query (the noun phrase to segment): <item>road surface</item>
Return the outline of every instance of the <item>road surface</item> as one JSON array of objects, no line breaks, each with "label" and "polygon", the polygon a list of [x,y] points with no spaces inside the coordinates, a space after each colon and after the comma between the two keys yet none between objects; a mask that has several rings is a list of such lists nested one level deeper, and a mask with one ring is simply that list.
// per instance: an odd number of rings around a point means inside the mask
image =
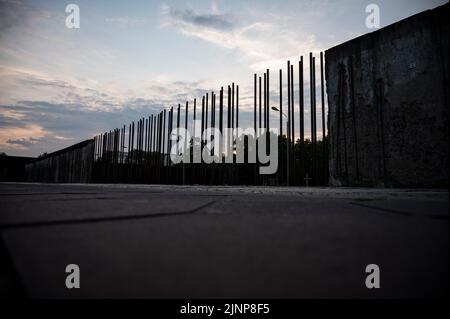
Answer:
[{"label": "road surface", "polygon": [[[0,183],[0,286],[1,297],[62,298],[167,298],[387,298],[440,297],[448,293],[449,228],[448,221],[448,191],[339,188],[213,187],[201,186],[42,184]],[[380,270],[380,289],[368,289],[365,284],[367,274],[364,269],[370,264],[377,264]],[[67,264],[77,264],[80,270],[80,289],[66,289]]]}]

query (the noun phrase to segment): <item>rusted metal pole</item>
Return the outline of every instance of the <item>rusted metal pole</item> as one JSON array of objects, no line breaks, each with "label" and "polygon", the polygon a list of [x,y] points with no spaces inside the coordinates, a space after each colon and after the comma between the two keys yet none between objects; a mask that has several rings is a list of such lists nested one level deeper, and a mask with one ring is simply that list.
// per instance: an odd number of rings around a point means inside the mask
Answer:
[{"label": "rusted metal pole", "polygon": [[260,134],[262,126],[262,79],[260,75],[259,80],[259,121],[258,132],[258,136],[260,136]]},{"label": "rusted metal pole", "polygon": [[137,146],[138,151],[137,154],[138,157],[137,158],[139,164],[141,161],[141,150],[142,132],[142,120],[141,118],[138,122]]},{"label": "rusted metal pole", "polygon": [[[215,119],[216,113],[216,95],[213,91],[212,94],[212,102],[211,121],[211,127],[214,128],[216,127],[216,123]],[[211,156],[218,152],[217,151],[214,146],[215,144],[215,139],[218,138],[214,133],[214,141],[213,146],[211,149]]]},{"label": "rusted metal pole", "polygon": [[321,93],[322,121],[322,139],[324,142],[326,134],[325,117],[325,107],[324,88],[324,73],[323,56],[323,52],[320,52],[320,68],[321,76],[320,74],[321,80]]},{"label": "rusted metal pole", "polygon": [[264,73],[264,86],[263,109],[263,115],[264,119],[263,123],[265,130],[267,127],[267,116],[266,111],[267,105],[266,106],[267,95],[267,91],[266,93],[267,87],[267,75],[268,74]]},{"label": "rusted metal pole", "polygon": [[99,161],[103,161],[103,151],[104,139],[103,141],[104,135],[102,134],[100,134],[100,147],[99,145],[100,150],[99,152],[100,156]]},{"label": "rusted metal pole", "polygon": [[168,143],[167,141],[168,149],[168,163],[170,167],[170,157],[172,144],[171,137],[173,125],[173,108],[172,106],[169,112],[168,127]]},{"label": "rusted metal pole", "polygon": [[188,122],[188,101],[186,101],[185,108],[185,134],[184,138],[185,142],[184,148],[185,146],[185,153],[187,150],[187,146],[189,142],[188,140],[187,142],[187,138]]},{"label": "rusted metal pole", "polygon": [[205,118],[204,129],[207,129],[208,127],[208,123],[209,103],[208,104],[209,100],[208,93],[206,93],[205,112],[206,110],[205,114]]},{"label": "rusted metal pole", "polygon": [[236,128],[240,127],[239,126],[239,85],[237,85],[236,88]]},{"label": "rusted metal pole", "polygon": [[155,164],[159,166],[160,145],[160,113],[158,113],[156,117],[156,140],[155,147],[156,145],[155,156]]},{"label": "rusted metal pole", "polygon": [[145,139],[145,118],[142,118],[142,125],[141,136],[141,152],[140,159],[141,163],[143,162],[144,154],[144,149],[145,143],[144,145]]},{"label": "rusted metal pole", "polygon": [[227,100],[228,104],[227,113],[227,128],[231,128],[231,89],[230,85],[228,85],[228,89]]},{"label": "rusted metal pole", "polygon": [[122,163],[125,163],[125,149],[126,133],[126,125],[123,126],[123,131],[122,148]]},{"label": "rusted metal pole", "polygon": [[[210,128],[213,128],[214,124],[213,122],[214,120],[214,106],[215,96],[213,90],[211,93],[211,105],[210,124]],[[212,143],[210,151],[210,155],[213,156],[213,145]],[[211,139],[212,135],[213,137],[213,134],[209,134],[210,138]]]},{"label": "rusted metal pole", "polygon": [[[178,104],[177,113],[177,120],[176,124],[177,132],[177,140],[176,138],[177,145],[178,145],[179,139],[179,135],[180,121],[181,110],[181,106],[182,105]],[[179,154],[178,147],[178,146],[177,147],[177,155]],[[178,178],[178,173],[177,176]]]},{"label": "rusted metal pole", "polygon": [[131,160],[133,164],[134,161],[134,157],[135,159],[134,152],[134,142],[135,124],[133,120],[132,125],[132,139],[131,143],[132,141],[131,148]]},{"label": "rusted metal pole", "polygon": [[139,150],[139,158],[138,156],[139,163],[141,163],[142,157],[142,147],[143,131],[143,121],[141,118],[139,122],[140,122],[139,137],[139,146],[138,144]]},{"label": "rusted metal pole", "polygon": [[300,175],[299,173],[300,181],[300,185],[303,185],[305,157],[304,154],[305,150],[304,137],[304,89],[303,66],[303,56],[301,56],[299,63],[299,105],[300,107],[299,114],[300,144]]},{"label": "rusted metal pole", "polygon": [[112,131],[110,131],[111,137],[110,136],[111,144],[111,163],[115,163],[115,129]]},{"label": "rusted metal pole", "polygon": [[145,157],[147,153],[148,149],[147,151],[147,141],[148,125],[148,121],[149,120],[145,119],[145,126],[144,143],[144,154],[143,158],[145,159]]},{"label": "rusted metal pole", "polygon": [[[254,77],[254,128],[255,134],[256,135],[257,128],[257,75],[255,72]],[[255,136],[255,138],[257,137]]]},{"label": "rusted metal pole", "polygon": [[105,136],[104,132],[101,136],[101,143],[102,141],[101,148],[101,159],[103,163],[105,155],[105,154],[104,150],[105,152]]},{"label": "rusted metal pole", "polygon": [[269,75],[269,69],[267,69],[266,72],[267,76],[266,89],[265,88],[266,94],[266,126],[267,132],[269,131],[270,127],[270,94]]},{"label": "rusted metal pole", "polygon": [[194,127],[193,125],[193,132],[195,137],[196,125],[196,98],[194,98],[194,104],[193,119],[194,122],[193,123]]},{"label": "rusted metal pole", "polygon": [[116,163],[120,163],[120,153],[122,144],[122,128],[118,128],[117,131],[117,138],[116,155]]},{"label": "rusted metal pole", "polygon": [[157,165],[158,163],[158,155],[159,137],[159,113],[154,116],[154,153],[153,157],[154,165]]},{"label": "rusted metal pole", "polygon": [[129,124],[128,138],[127,153],[127,161],[128,163],[130,162],[130,158],[131,142],[131,124]]},{"label": "rusted metal pole", "polygon": [[107,131],[105,134],[106,141],[105,146],[105,161],[108,162],[109,162],[109,134]]},{"label": "rusted metal pole", "polygon": [[[227,116],[227,128],[230,129],[232,124],[231,123],[231,87],[232,86],[228,85],[228,90],[227,99],[228,103]],[[230,146],[233,145],[232,136],[230,130],[228,130],[227,133],[227,143],[226,145],[227,157],[231,155],[227,153],[230,151]]]},{"label": "rusted metal pole", "polygon": [[110,133],[111,135],[111,162],[114,163],[115,163],[115,129]]},{"label": "rusted metal pole", "polygon": [[287,158],[288,156],[287,163],[287,174],[286,179],[288,187],[290,184],[290,174],[289,174],[291,163],[291,86],[290,81],[291,83],[291,78],[290,74],[291,72],[290,61],[288,61],[287,64],[287,70],[288,102],[288,114],[287,137],[287,145],[288,153]]},{"label": "rusted metal pole", "polygon": [[147,141],[147,148],[146,161],[148,165],[149,159],[150,150],[151,132],[151,118],[149,115],[148,120],[148,124]]},{"label": "rusted metal pole", "polygon": [[294,92],[294,66],[295,65],[291,64],[291,71],[290,73],[291,79],[290,83],[291,87],[290,91],[291,95],[291,100],[290,98],[291,104],[291,119],[292,123],[291,136],[292,144],[295,144],[295,111]]},{"label": "rusted metal pole", "polygon": [[203,95],[202,100],[202,108],[201,125],[201,133],[200,131],[201,137],[200,139],[201,143],[201,147],[200,151],[202,151],[203,145],[203,132],[205,127],[204,124],[204,120],[205,104],[205,98]]},{"label": "rusted metal pole", "polygon": [[109,144],[108,143],[109,149],[109,153],[108,151],[109,159],[109,163],[113,163],[114,161],[113,143],[113,131],[110,130],[108,134],[108,138]]},{"label": "rusted metal pole", "polygon": [[154,166],[156,163],[156,151],[157,149],[156,144],[157,138],[156,140],[157,128],[157,117],[155,114],[153,117],[153,147],[152,162]]},{"label": "rusted metal pole", "polygon": [[115,159],[116,165],[119,161],[120,145],[120,130],[118,129],[116,129],[116,135],[115,152]]},{"label": "rusted metal pole", "polygon": [[96,161],[98,154],[99,139],[98,136],[94,136],[94,161]]},{"label": "rusted metal pole", "polygon": [[113,163],[114,161],[114,157],[113,138],[113,131],[110,130],[109,133],[109,153],[110,163]]},{"label": "rusted metal pole", "polygon": [[102,160],[103,154],[103,143],[104,145],[103,136],[104,138],[103,134],[101,134],[99,135],[100,139],[99,152],[100,157],[99,160]]},{"label": "rusted metal pole", "polygon": [[186,155],[187,150],[188,150],[187,146],[188,146],[187,136],[188,124],[188,101],[186,101],[185,108],[185,129],[184,140],[183,159],[182,165],[183,171],[183,177],[182,175],[183,180],[183,184],[187,183],[186,182],[185,164],[185,160],[184,159]]},{"label": "rusted metal pole", "polygon": [[[325,183],[327,179],[327,156],[325,139],[326,135],[325,112],[324,75],[324,65],[323,52],[320,52],[320,62],[321,94],[321,98],[322,120],[322,156],[323,168],[322,166],[323,183]],[[352,84],[352,100],[354,104],[353,85],[353,71],[350,75]],[[358,172],[358,161],[356,160],[357,175],[357,179],[359,179]],[[356,136],[356,128],[355,131],[355,150],[357,150]],[[352,66],[352,59],[350,57],[350,62]],[[357,151],[356,152],[356,159],[357,157]],[[354,111],[354,105],[353,106]]]},{"label": "rusted metal pole", "polygon": [[311,146],[312,150],[311,165],[310,170],[313,169],[310,172],[313,178],[313,179],[315,183],[315,177],[313,173],[314,171],[314,102],[313,89],[314,85],[313,70],[313,59],[311,51],[309,55],[310,75],[310,107],[311,133]]},{"label": "rusted metal pole", "polygon": [[313,55],[312,62],[312,93],[313,113],[312,112],[313,119],[313,141],[316,142],[316,113],[315,88],[316,84],[315,79],[315,58]]},{"label": "rusted metal pole", "polygon": [[216,127],[216,95],[213,91],[212,94],[212,105],[211,120],[211,125],[212,127]]},{"label": "rusted metal pole", "polygon": [[316,90],[315,67],[315,58],[311,53],[312,58],[311,65],[311,74],[312,72],[311,79],[312,79],[311,84],[311,88],[312,92],[311,96],[312,106],[312,115],[311,113],[312,121],[312,170],[313,182],[312,180],[313,185],[317,185],[317,176],[316,171],[317,167],[316,144]]},{"label": "rusted metal pole", "polygon": [[235,94],[235,85],[233,81],[232,85],[232,89],[231,102],[231,111],[232,117],[231,128],[234,128],[234,124],[235,114],[234,110],[235,106],[235,100],[234,102]]},{"label": "rusted metal pole", "polygon": [[283,127],[283,123],[282,125],[283,120],[283,116],[282,99],[282,69],[280,69],[279,72],[279,110],[279,126],[280,132],[279,136],[282,137]]},{"label": "rusted metal pole", "polygon": [[153,113],[150,117],[150,138],[149,155],[149,163],[152,164],[153,148],[154,145],[153,140],[153,122]]},{"label": "rusted metal pole", "polygon": [[162,156],[162,151],[163,133],[164,135],[163,128],[163,111],[161,111],[159,115],[159,162],[160,166],[162,163],[162,159],[161,154]]},{"label": "rusted metal pole", "polygon": [[144,130],[144,119],[141,119],[141,123],[140,136],[140,149],[139,162],[142,163],[143,147]]},{"label": "rusted metal pole", "polygon": [[177,141],[179,141],[179,136],[180,120],[181,110],[181,106],[182,105],[178,104],[177,115]]},{"label": "rusted metal pole", "polygon": [[296,182],[295,175],[295,144],[295,113],[294,92],[294,66],[295,65],[291,64],[291,70],[290,74],[291,78],[290,85],[291,83],[291,115],[292,127],[291,131],[292,139],[292,150],[291,154],[292,160],[292,168],[291,172],[292,178],[292,183],[294,186]]},{"label": "rusted metal pole", "polygon": [[219,162],[222,163],[223,145],[223,138],[222,134],[223,130],[223,88],[222,86],[220,91],[219,106],[219,128],[221,135],[220,133],[219,150],[219,154],[220,158]]},{"label": "rusted metal pole", "polygon": [[141,141],[141,154],[140,159],[141,163],[143,162],[144,154],[144,149],[145,143],[144,145],[145,139],[145,118],[142,118],[142,127],[141,136],[142,134]]},{"label": "rusted metal pole", "polygon": [[[193,131],[192,136],[193,134],[192,141],[192,147],[194,151],[195,138],[196,130],[196,98],[194,98],[194,104],[193,109],[194,107],[193,118]],[[193,152],[190,156],[191,164],[193,161]]]},{"label": "rusted metal pole", "polygon": [[97,146],[98,148],[97,136],[94,136],[94,158],[93,156],[94,161],[95,161],[97,154]]},{"label": "rusted metal pole", "polygon": [[165,140],[166,124],[166,109],[164,109],[163,112],[163,126],[162,143],[162,149],[163,165],[164,167],[165,159],[165,144],[166,138]]}]

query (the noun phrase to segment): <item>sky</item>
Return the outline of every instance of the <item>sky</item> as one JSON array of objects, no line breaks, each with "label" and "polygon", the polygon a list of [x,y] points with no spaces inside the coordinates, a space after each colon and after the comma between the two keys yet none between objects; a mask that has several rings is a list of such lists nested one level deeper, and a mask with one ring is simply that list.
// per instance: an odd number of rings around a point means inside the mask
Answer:
[{"label": "sky", "polygon": [[[317,57],[320,52],[363,34],[375,31],[366,27],[366,6],[372,2],[380,7],[380,28],[422,11],[447,3],[441,0],[408,0],[366,1],[362,0],[226,1],[102,1],[56,1],[0,0],[0,153],[23,156],[37,156],[45,152],[52,152],[139,119],[188,101],[199,100],[207,92],[215,92],[233,82],[240,86],[240,127],[253,127],[253,74],[261,75],[268,67],[271,71],[270,95],[274,103],[278,103],[278,71],[281,67],[285,73],[287,59],[297,63],[299,57],[313,52]],[[80,7],[80,28],[67,29],[65,8],[70,2]],[[309,136],[309,112],[305,113],[306,136]],[[270,119],[275,123],[278,115],[273,112]],[[309,93],[305,93],[305,106],[309,103]],[[321,109],[321,100],[317,98],[317,110]],[[318,125],[319,137],[321,133],[320,121]]]}]

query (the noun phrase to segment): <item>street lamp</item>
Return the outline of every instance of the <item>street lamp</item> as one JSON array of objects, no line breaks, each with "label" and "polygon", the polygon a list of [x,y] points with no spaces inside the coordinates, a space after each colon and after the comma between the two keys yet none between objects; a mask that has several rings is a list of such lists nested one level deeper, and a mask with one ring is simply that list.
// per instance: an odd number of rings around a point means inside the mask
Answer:
[{"label": "street lamp", "polygon": [[277,112],[280,112],[287,120],[287,136],[286,140],[287,158],[287,162],[286,169],[287,173],[286,178],[287,186],[289,186],[289,164],[289,153],[290,155],[289,148],[290,150],[289,144],[289,140],[288,140],[290,133],[290,124],[289,119],[284,112],[280,111],[277,107],[273,106],[272,105],[271,109]]}]

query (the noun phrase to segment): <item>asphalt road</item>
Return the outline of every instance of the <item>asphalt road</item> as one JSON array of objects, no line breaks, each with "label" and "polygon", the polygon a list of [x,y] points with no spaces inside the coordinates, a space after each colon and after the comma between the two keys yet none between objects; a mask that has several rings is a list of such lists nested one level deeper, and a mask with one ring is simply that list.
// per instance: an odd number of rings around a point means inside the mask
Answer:
[{"label": "asphalt road", "polygon": [[[449,235],[448,191],[363,189],[228,187],[142,185],[76,185],[2,183],[0,187],[0,292],[2,297],[63,298],[114,298],[118,297],[183,298],[396,298],[439,297],[448,294]],[[67,264],[77,264],[80,269],[80,289],[67,289],[65,268]],[[367,264],[377,264],[380,269],[380,289],[368,289],[365,284]]]}]

